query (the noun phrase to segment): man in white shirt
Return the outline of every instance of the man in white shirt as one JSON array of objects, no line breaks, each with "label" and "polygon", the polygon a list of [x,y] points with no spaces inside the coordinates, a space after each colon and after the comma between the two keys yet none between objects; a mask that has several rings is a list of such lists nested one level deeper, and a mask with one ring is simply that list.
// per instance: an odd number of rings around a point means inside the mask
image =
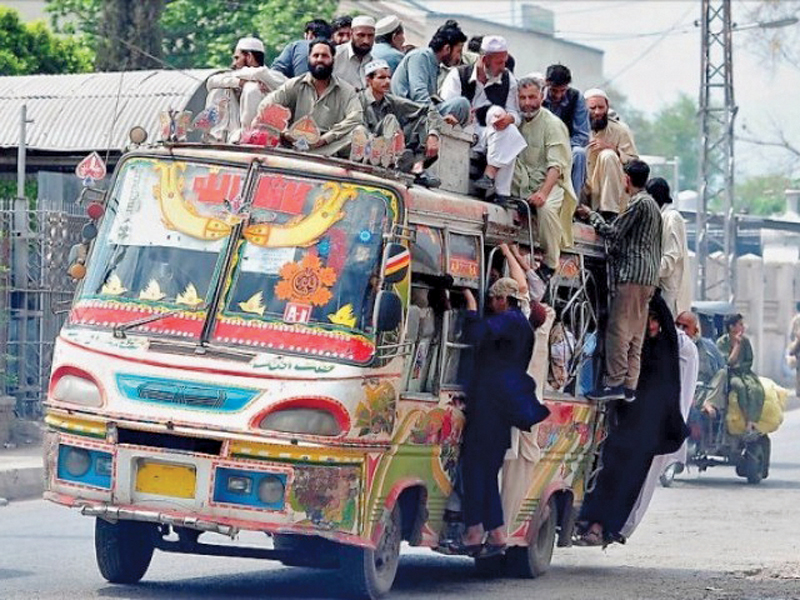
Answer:
[{"label": "man in white shirt", "polygon": [[657,177],[649,180],[646,185],[646,189],[658,204],[661,211],[663,227],[662,232],[662,256],[660,266],[658,287],[662,289],[662,296],[674,317],[685,311],[691,311],[691,297],[690,262],[688,254],[687,236],[683,217],[673,204],[668,183],[663,178]]},{"label": "man in white shirt", "polygon": [[517,81],[506,67],[508,56],[508,46],[505,38],[491,35],[483,38],[479,57],[474,66],[465,65],[452,69],[442,84],[441,96],[445,101],[462,96],[470,101],[475,123],[474,127],[479,136],[477,151],[485,150],[487,155],[487,166],[483,176],[474,183],[476,187],[487,191],[487,196],[492,190],[500,197],[510,196],[515,157],[527,146],[517,128],[520,122],[517,88]]},{"label": "man in white shirt", "polygon": [[350,84],[358,91],[366,87],[365,66],[373,60],[372,51],[375,39],[376,24],[372,17],[360,15],[352,19],[351,41],[337,46],[334,64],[334,75]]},{"label": "man in white shirt", "polygon": [[209,137],[213,140],[223,142],[238,142],[243,129],[248,127],[256,115],[258,106],[266,94],[276,89],[286,81],[286,77],[277,71],[264,66],[264,45],[260,39],[252,37],[240,38],[236,45],[230,70],[215,74],[209,77],[206,83],[207,92],[206,107],[218,107],[219,121],[209,130]]}]

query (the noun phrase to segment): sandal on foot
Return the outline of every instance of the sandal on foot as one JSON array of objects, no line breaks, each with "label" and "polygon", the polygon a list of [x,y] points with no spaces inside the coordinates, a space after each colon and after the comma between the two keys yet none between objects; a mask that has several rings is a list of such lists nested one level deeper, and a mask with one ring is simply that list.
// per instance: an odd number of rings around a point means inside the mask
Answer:
[{"label": "sandal on foot", "polygon": [[454,554],[463,555],[474,557],[478,556],[483,551],[483,544],[465,544],[463,540],[457,539],[450,542],[449,548]]},{"label": "sandal on foot", "polygon": [[573,539],[573,545],[582,547],[599,546],[603,546],[605,543],[602,533],[594,530],[589,530],[581,535],[577,536]]},{"label": "sandal on foot", "polygon": [[480,558],[487,558],[501,555],[505,553],[507,548],[507,544],[497,544],[485,543],[483,547],[478,556]]}]

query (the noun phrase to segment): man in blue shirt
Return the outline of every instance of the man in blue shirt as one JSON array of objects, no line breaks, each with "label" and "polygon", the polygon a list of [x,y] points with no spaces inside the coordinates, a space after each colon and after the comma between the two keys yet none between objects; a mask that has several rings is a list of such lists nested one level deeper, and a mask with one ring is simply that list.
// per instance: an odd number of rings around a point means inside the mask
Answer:
[{"label": "man in blue shirt", "polygon": [[309,72],[308,60],[310,39],[330,39],[332,32],[330,24],[322,19],[312,19],[305,24],[304,39],[290,42],[273,62],[271,68],[280,72],[288,78],[292,78]]},{"label": "man in blue shirt", "polygon": [[585,100],[579,91],[571,87],[571,72],[566,66],[559,64],[553,64],[548,67],[546,73],[546,93],[543,106],[560,118],[568,128],[570,136],[570,143],[572,150],[572,167],[571,176],[575,192],[579,194],[585,182],[586,174],[586,147],[590,138],[589,116]]},{"label": "man in blue shirt", "polygon": [[372,57],[377,60],[381,59],[386,61],[392,73],[394,72],[405,55],[402,50],[405,44],[405,36],[402,22],[394,15],[390,15],[379,20],[376,24],[376,33],[375,44],[372,50]]},{"label": "man in blue shirt", "polygon": [[455,20],[449,20],[436,31],[427,48],[418,48],[408,53],[399,64],[392,77],[391,90],[394,95],[406,98],[419,103],[434,103],[447,122],[464,125],[468,122],[470,114],[470,102],[463,95],[443,102],[437,93],[439,65],[452,66],[459,64],[464,43],[467,38]]}]

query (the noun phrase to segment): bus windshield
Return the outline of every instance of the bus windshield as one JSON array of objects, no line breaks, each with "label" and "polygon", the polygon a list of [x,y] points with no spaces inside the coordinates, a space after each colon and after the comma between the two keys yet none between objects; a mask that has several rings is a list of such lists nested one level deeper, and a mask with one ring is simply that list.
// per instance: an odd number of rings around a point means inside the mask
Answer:
[{"label": "bus windshield", "polygon": [[[397,196],[385,189],[358,184],[263,170],[256,173],[249,197],[242,197],[247,173],[244,168],[135,157],[126,161],[119,171],[85,279],[71,317],[71,323],[114,326],[154,314],[185,309],[138,327],[135,331],[199,338],[216,287],[222,287],[222,298],[211,335],[216,342],[254,346],[265,335],[275,341],[275,326],[284,331],[289,324],[295,333],[345,332],[361,337],[372,332],[371,316],[379,279],[383,237],[397,208]],[[299,347],[291,341],[284,350]],[[301,352],[314,345],[300,344]]]}]

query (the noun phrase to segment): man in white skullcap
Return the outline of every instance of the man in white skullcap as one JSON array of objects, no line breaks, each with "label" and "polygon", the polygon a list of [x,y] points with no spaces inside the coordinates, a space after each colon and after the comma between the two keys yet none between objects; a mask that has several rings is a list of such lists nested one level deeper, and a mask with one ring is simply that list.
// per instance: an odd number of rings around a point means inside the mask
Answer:
[{"label": "man in white skullcap", "polygon": [[244,37],[239,40],[236,45],[230,70],[210,76],[206,83],[207,92],[206,107],[218,107],[220,119],[209,132],[209,136],[212,140],[222,142],[237,142],[243,129],[251,123],[256,114],[257,108],[264,96],[284,83],[286,79],[281,73],[264,66],[264,44],[256,37]]},{"label": "man in white skullcap", "polygon": [[363,108],[365,125],[370,132],[376,135],[383,135],[386,131],[401,129],[405,137],[406,147],[409,151],[407,159],[398,165],[401,170],[410,171],[417,175],[417,182],[433,188],[437,183],[433,176],[423,171],[438,158],[439,142],[439,132],[443,125],[443,119],[433,104],[421,104],[389,93],[391,82],[391,73],[388,63],[383,60],[374,60],[365,66],[367,87],[358,94]]},{"label": "man in white skullcap", "polygon": [[613,217],[625,210],[629,197],[626,191],[623,166],[639,157],[632,134],[625,124],[617,120],[609,119],[609,98],[602,89],[593,88],[584,93],[590,120],[591,135],[587,150],[587,169],[586,184],[582,193],[582,198],[588,200],[591,208],[607,217]]},{"label": "man in white skullcap", "polygon": [[334,75],[347,82],[357,90],[364,89],[366,84],[364,66],[373,60],[372,53],[376,33],[375,20],[368,16],[360,15],[353,18],[351,30],[351,39],[349,43],[339,45],[336,52],[334,66]]},{"label": "man in white skullcap", "polygon": [[487,191],[487,197],[493,192],[502,198],[510,196],[515,157],[524,149],[526,144],[517,129],[520,120],[516,79],[505,66],[508,56],[508,44],[501,36],[489,35],[483,37],[479,58],[474,66],[463,65],[451,70],[442,84],[441,95],[445,101],[461,96],[470,101],[474,119],[474,125],[480,140],[476,150],[486,150],[487,166],[482,177],[475,182],[476,187]]},{"label": "man in white skullcap", "polygon": [[390,15],[379,20],[376,24],[376,34],[375,43],[372,54],[375,59],[381,59],[387,62],[392,73],[393,73],[404,56],[403,48],[405,44],[405,38],[403,25],[396,15]]}]

